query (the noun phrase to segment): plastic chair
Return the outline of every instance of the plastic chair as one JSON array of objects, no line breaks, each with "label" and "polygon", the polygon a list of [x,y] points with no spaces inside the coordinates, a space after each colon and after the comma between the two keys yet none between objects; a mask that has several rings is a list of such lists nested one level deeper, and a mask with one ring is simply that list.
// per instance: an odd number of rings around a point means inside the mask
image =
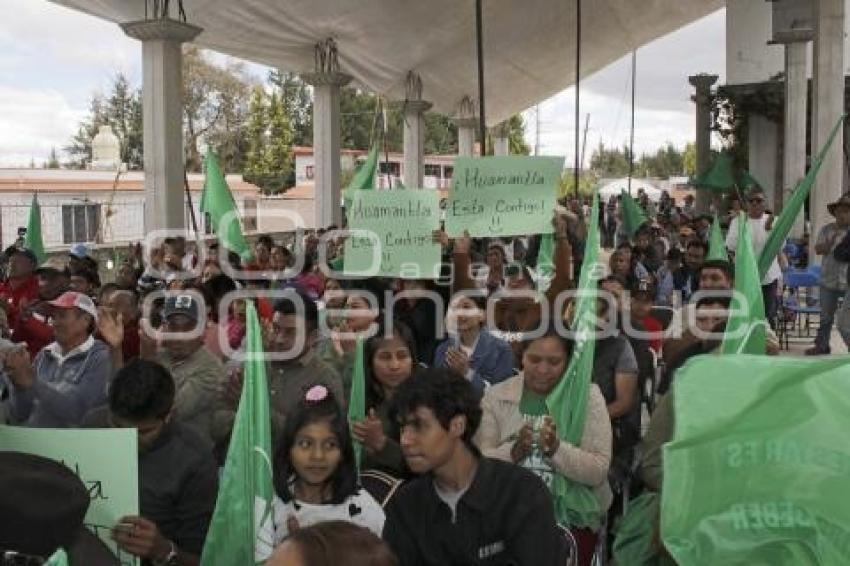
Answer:
[{"label": "plastic chair", "polygon": [[781,346],[784,340],[785,349],[789,348],[790,330],[797,330],[797,338],[802,338],[803,325],[799,323],[803,317],[805,321],[806,338],[810,337],[811,317],[815,315],[819,316],[821,311],[816,291],[819,287],[820,271],[820,266],[811,266],[806,270],[790,269],[783,274],[783,290],[780,308],[780,314],[777,329]]}]

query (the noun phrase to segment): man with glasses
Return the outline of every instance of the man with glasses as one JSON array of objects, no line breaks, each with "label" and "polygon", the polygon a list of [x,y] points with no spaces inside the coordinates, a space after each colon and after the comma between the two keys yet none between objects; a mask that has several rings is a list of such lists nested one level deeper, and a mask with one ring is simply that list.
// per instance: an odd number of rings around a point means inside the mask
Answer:
[{"label": "man with glasses", "polygon": [[[765,213],[765,194],[761,188],[756,187],[748,193],[746,206],[747,222],[755,254],[757,259],[764,247],[773,223],[773,215]],[[779,283],[782,277],[781,269],[775,257],[761,283],[765,314],[771,328],[775,329],[778,301],[777,295]],[[738,218],[733,218],[730,224],[726,240],[726,247],[733,255],[737,247],[738,229]]]}]

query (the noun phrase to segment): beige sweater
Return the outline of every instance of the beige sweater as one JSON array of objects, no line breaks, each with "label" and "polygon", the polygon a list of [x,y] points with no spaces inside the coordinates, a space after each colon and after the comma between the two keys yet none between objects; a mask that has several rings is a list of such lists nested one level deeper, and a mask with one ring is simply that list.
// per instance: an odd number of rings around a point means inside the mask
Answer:
[{"label": "beige sweater", "polygon": [[[602,509],[607,510],[611,503],[612,495],[608,481],[608,474],[612,449],[612,431],[604,398],[596,385],[591,384],[585,425],[580,446],[574,446],[562,440],[551,461],[555,471],[576,482],[592,487]],[[487,389],[482,400],[482,421],[474,441],[485,456],[511,462],[511,449],[524,422],[519,410],[523,387],[523,377],[521,373]]]}]

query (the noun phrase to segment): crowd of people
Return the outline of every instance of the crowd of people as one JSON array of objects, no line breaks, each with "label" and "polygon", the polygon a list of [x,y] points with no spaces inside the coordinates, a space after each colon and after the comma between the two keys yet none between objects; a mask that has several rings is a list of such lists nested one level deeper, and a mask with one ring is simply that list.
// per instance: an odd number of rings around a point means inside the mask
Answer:
[{"label": "crowd of people", "polygon": [[[243,384],[243,365],[232,361],[246,337],[246,301],[253,300],[262,325],[274,450],[274,553],[268,564],[512,564],[535,565],[591,564],[595,553],[610,553],[612,534],[630,496],[662,487],[661,446],[672,437],[672,398],[677,370],[690,358],[717,351],[734,285],[737,210],[744,209],[757,254],[772,226],[762,192],[756,189],[728,204],[726,258],[706,260],[712,216],[695,214],[693,196],[678,204],[666,192],[657,204],[641,193],[637,198],[649,220],[630,236],[624,226],[619,197],[600,204],[598,221],[607,273],[600,279],[597,324],[606,331],[596,340],[592,379],[580,442],[565,441],[545,401],[565,376],[575,345],[560,331],[573,323],[573,295],[585,252],[591,202],[571,198],[555,210],[551,274],[543,276],[541,235],[486,239],[433,234],[443,252],[442,278],[431,280],[341,277],[344,254],[343,238],[325,238],[325,231],[257,237],[248,261],[221,251],[214,241],[203,249],[177,236],[146,252],[136,245],[105,284],[99,279],[102,268],[83,244],[40,265],[34,253],[19,245],[6,250],[6,280],[0,286],[0,356],[3,366],[0,418],[11,425],[62,428],[134,428],[138,431],[139,514],[123,517],[112,532],[118,546],[148,564],[197,565],[203,548]],[[837,220],[818,235],[817,253],[824,255],[822,300],[826,312],[846,292],[850,195],[829,206]],[[551,490],[558,476],[589,489],[597,513],[554,513]],[[363,341],[367,412],[362,420],[349,421],[347,414],[359,340]],[[776,261],[762,282],[765,313],[775,325],[783,270]],[[828,353],[832,316],[826,315],[812,353]],[[365,448],[359,474],[354,455],[354,442]],[[768,353],[778,353],[776,335],[768,331]],[[340,548],[351,553],[346,562],[331,561]],[[328,266],[319,264],[319,246],[327,246]]]}]

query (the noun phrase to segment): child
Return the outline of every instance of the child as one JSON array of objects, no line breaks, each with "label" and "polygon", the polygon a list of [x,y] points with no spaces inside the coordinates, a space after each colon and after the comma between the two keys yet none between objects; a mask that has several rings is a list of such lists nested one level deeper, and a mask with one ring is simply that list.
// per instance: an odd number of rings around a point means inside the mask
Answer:
[{"label": "child", "polygon": [[345,520],[367,528],[380,536],[384,522],[384,512],[375,500],[358,485],[354,454],[346,417],[328,389],[319,384],[309,389],[294,412],[287,419],[283,435],[275,456],[275,488],[277,495],[274,501],[275,545],[279,544],[294,530],[327,520]]},{"label": "child", "polygon": [[662,343],[663,329],[661,323],[650,314],[653,304],[654,291],[651,285],[646,282],[641,281],[632,291],[630,297],[630,312],[632,320],[642,325],[644,330],[651,335],[648,339],[649,345],[655,354],[659,354]]}]

